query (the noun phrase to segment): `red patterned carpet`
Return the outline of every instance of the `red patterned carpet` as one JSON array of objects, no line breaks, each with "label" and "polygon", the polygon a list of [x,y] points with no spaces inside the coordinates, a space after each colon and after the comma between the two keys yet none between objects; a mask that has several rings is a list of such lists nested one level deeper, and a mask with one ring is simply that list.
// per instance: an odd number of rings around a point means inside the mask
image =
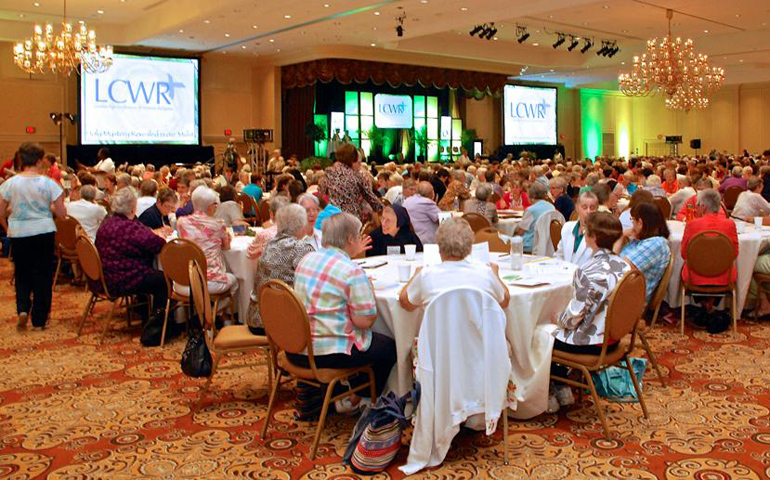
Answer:
[{"label": "red patterned carpet", "polygon": [[[178,339],[164,349],[141,347],[137,331],[118,322],[103,345],[98,345],[97,324],[89,322],[82,338],[75,335],[77,321],[88,296],[67,284],[55,293],[52,320],[45,331],[16,332],[14,297],[8,261],[2,258],[0,268],[0,380],[0,478],[303,478],[357,477],[339,462],[355,419],[330,414],[315,463],[307,459],[315,425],[294,421],[292,391],[283,389],[269,438],[263,441],[258,432],[264,420],[267,398],[264,357],[229,358],[225,364],[247,366],[218,372],[207,401],[197,413],[191,410],[204,381],[185,377],[178,366],[184,341]],[[770,344],[770,325],[743,321],[737,340],[728,335],[711,336],[699,330],[682,339],[671,326],[649,335],[670,385],[663,389],[649,372],[643,383],[651,417],[645,420],[636,404],[610,404],[609,422],[614,433],[612,441],[605,441],[590,403],[553,415],[544,415],[527,422],[510,422],[511,466],[502,465],[502,434],[491,437],[461,430],[442,467],[423,472],[422,477],[451,479],[494,478],[574,479],[578,478],[757,479],[770,477]],[[374,478],[402,478],[396,467],[406,461],[406,446],[388,471]],[[97,322],[103,318],[104,306],[97,311]]]}]

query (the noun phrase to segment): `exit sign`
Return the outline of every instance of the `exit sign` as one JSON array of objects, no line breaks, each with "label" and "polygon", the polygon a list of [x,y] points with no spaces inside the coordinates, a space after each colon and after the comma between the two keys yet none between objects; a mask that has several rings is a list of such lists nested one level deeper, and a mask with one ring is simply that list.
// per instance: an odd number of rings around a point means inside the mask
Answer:
[{"label": "exit sign", "polygon": [[231,136],[232,134],[232,130],[230,129],[225,129],[224,131],[224,135],[227,136]]},{"label": "exit sign", "polygon": [[33,126],[29,126],[25,127],[25,132],[28,134],[32,134],[36,133],[36,128]]}]

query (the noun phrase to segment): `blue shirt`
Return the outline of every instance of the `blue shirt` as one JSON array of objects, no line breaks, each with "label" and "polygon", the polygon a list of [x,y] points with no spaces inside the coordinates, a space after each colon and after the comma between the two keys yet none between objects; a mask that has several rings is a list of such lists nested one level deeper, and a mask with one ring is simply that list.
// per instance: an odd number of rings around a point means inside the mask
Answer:
[{"label": "blue shirt", "polygon": [[263,193],[262,188],[257,185],[253,184],[249,184],[243,187],[243,192],[253,198],[257,204],[261,200]]},{"label": "blue shirt", "polygon": [[657,236],[641,240],[633,240],[624,247],[620,255],[629,259],[643,275],[646,282],[646,300],[649,301],[655,289],[661,280],[669,263],[670,251],[668,242],[664,237]]},{"label": "blue shirt", "polygon": [[322,230],[322,225],[324,220],[331,216],[342,212],[339,208],[331,204],[327,204],[327,205],[319,214],[316,221],[315,225],[315,229]]},{"label": "blue shirt", "polygon": [[47,176],[39,175],[33,177],[17,175],[0,184],[0,195],[5,201],[10,203],[11,214],[8,220],[8,236],[12,238],[29,237],[54,232],[56,228],[50,205],[62,195],[63,189],[55,182]]},{"label": "blue shirt", "polygon": [[546,200],[538,200],[526,210],[522,219],[518,227],[526,231],[522,236],[523,240],[523,247],[526,252],[531,252],[533,244],[536,223],[540,216],[547,212],[555,210],[554,206]]}]

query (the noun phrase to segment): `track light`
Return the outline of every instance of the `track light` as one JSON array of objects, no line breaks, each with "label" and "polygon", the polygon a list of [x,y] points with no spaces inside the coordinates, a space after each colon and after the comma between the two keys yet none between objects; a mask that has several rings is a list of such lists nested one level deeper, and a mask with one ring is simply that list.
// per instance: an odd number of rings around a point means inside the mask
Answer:
[{"label": "track light", "polygon": [[469,33],[470,36],[474,36],[478,34],[478,38],[490,40],[497,34],[498,30],[494,25],[494,23],[485,23],[481,25],[476,25]]},{"label": "track light", "polygon": [[570,44],[567,48],[568,51],[571,51],[578,46],[579,42],[579,40],[578,38],[574,36],[570,36]]},{"label": "track light", "polygon": [[557,31],[557,38],[556,42],[552,45],[555,50],[557,48],[565,42],[565,35],[562,33],[558,33]]},{"label": "track light", "polygon": [[590,38],[585,38],[584,41],[584,46],[581,48],[580,53],[585,54],[589,49],[593,47],[593,40],[589,39]]},{"label": "track light", "polygon": [[[407,17],[407,15],[405,11],[400,14],[400,15],[396,17],[397,25],[395,28],[398,37],[403,37],[405,29],[404,28],[404,23]],[[401,8],[400,6],[399,9]]]},{"label": "track light", "polygon": [[516,34],[517,38],[517,42],[521,44],[529,38],[530,36],[525,26],[518,26],[517,24]]},{"label": "track light", "polygon": [[[497,34],[498,30],[498,29],[495,28],[494,23],[491,23],[486,34],[486,40],[490,40]],[[481,38],[484,38],[484,35],[482,34]]]},{"label": "track light", "polygon": [[607,52],[609,51],[608,42],[604,41],[602,41],[602,46],[596,53],[597,56],[606,56]]},{"label": "track light", "polygon": [[470,36],[474,36],[483,30],[483,27],[480,25],[476,25],[469,33]]},{"label": "track light", "polygon": [[613,46],[611,47],[609,52],[608,52],[607,56],[611,58],[615,56],[619,51],[620,49],[617,44],[617,42],[613,42]]}]

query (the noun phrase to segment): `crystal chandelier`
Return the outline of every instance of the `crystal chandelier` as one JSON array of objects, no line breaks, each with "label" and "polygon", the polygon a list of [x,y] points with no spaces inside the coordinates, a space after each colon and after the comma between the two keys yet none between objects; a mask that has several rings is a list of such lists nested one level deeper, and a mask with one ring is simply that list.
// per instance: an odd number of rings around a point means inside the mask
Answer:
[{"label": "crystal chandelier", "polygon": [[634,55],[631,73],[624,73],[619,76],[619,87],[623,94],[629,96],[644,96],[659,91],[664,93],[666,108],[684,110],[707,108],[709,102],[708,95],[719,89],[724,81],[724,69],[717,67],[710,67],[707,55],[695,53],[693,41],[689,39],[673,38],[671,32],[671,22],[674,10],[667,9],[668,35],[661,40],[654,38],[647,41],[646,52],[640,57]]},{"label": "crystal chandelier", "polygon": [[36,24],[34,28],[34,36],[16,44],[14,48],[14,63],[26,73],[43,73],[47,71],[69,75],[76,70],[79,63],[85,71],[91,73],[101,73],[109,69],[112,64],[113,50],[111,46],[96,46],[96,31],[87,29],[85,22],[79,21],[74,29],[72,24],[67,22],[66,9],[66,0],[64,0],[64,13],[61,31],[55,35],[53,25],[47,23],[44,28]]}]

